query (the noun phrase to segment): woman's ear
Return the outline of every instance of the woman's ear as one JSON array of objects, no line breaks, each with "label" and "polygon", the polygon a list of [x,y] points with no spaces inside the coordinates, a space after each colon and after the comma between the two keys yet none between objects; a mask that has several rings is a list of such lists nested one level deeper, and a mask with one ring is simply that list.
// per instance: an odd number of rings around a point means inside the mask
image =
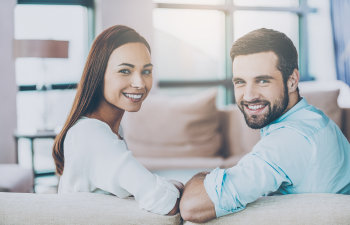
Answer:
[{"label": "woman's ear", "polygon": [[290,75],[287,82],[288,90],[289,93],[295,92],[297,90],[300,77],[299,71],[296,69],[294,69],[293,73]]}]

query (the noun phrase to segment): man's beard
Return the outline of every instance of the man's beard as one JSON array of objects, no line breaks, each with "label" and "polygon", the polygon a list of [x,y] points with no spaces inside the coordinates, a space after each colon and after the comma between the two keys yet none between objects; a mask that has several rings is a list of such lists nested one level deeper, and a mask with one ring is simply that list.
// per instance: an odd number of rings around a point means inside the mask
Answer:
[{"label": "man's beard", "polygon": [[[285,85],[284,88],[283,95],[275,101],[272,108],[271,107],[271,102],[264,100],[257,99],[253,101],[250,101],[250,102],[242,100],[239,105],[238,105],[245,118],[246,123],[250,128],[255,129],[260,129],[271,123],[282,115],[287,107],[289,102],[288,90]],[[265,114],[261,115],[249,115],[249,114],[245,112],[245,105],[250,104],[258,104],[256,103],[260,103],[267,106],[268,110]]]}]

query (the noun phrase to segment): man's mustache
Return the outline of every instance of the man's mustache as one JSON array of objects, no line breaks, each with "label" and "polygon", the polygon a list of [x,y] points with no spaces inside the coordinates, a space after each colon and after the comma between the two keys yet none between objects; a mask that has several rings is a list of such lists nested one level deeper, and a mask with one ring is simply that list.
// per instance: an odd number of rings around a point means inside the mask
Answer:
[{"label": "man's mustache", "polygon": [[257,99],[250,101],[246,101],[244,100],[240,101],[240,105],[244,105],[255,104],[259,104],[266,105],[270,104],[270,102],[266,100]]}]

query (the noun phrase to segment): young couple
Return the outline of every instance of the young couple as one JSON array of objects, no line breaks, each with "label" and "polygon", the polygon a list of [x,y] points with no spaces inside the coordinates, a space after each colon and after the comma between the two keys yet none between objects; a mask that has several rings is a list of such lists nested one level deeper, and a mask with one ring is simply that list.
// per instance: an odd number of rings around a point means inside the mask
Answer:
[{"label": "young couple", "polygon": [[274,193],[286,194],[315,192],[340,193],[350,194],[350,145],[336,124],[320,111],[307,103],[305,99],[300,97],[298,88],[299,76],[296,50],[291,40],[282,33],[267,29],[260,29],[251,32],[236,41],[231,50],[231,57],[233,61],[233,80],[236,102],[243,114],[248,125],[255,129],[261,129],[262,138],[248,155],[242,158],[236,166],[228,169],[216,169],[209,173],[198,173],[185,186],[177,181],[169,181],[148,171],[133,157],[121,135],[120,123],[125,111],[137,112],[152,87],[152,68],[150,47],[146,40],[130,27],[117,25],[109,28],[101,33],[94,42],[89,54],[71,111],[63,128],[55,140],[53,152],[57,172],[60,176],[58,193],[77,192],[94,192],[112,194],[122,198],[133,195],[141,208],[161,215],[173,215],[179,211],[184,219],[196,222],[202,222],[244,209],[246,205],[262,196]]}]

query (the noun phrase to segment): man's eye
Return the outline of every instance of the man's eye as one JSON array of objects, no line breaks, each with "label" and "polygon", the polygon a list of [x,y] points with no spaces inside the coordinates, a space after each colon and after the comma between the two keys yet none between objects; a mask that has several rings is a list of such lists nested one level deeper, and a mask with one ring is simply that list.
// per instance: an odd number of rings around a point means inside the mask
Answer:
[{"label": "man's eye", "polygon": [[265,84],[270,82],[267,80],[260,80],[259,83],[261,84]]},{"label": "man's eye", "polygon": [[152,74],[152,70],[144,70],[143,69],[142,74],[147,75],[148,75]]},{"label": "man's eye", "polygon": [[130,70],[128,69],[122,69],[118,71],[120,72],[118,73],[126,74],[130,74]]},{"label": "man's eye", "polygon": [[234,81],[235,86],[236,85],[239,85],[244,84],[244,81],[238,80],[236,81]]}]

